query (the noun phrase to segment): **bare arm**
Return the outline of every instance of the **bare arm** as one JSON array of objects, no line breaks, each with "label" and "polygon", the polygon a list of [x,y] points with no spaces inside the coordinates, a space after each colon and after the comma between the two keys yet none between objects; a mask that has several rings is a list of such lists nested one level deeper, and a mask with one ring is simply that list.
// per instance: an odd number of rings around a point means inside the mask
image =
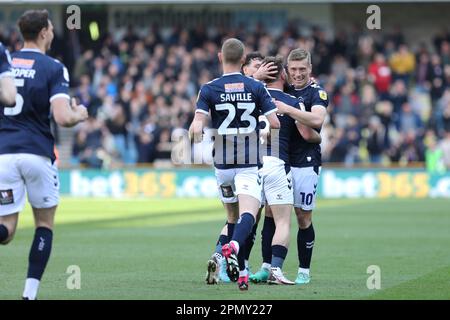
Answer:
[{"label": "bare arm", "polygon": [[16,98],[17,90],[14,82],[14,78],[7,76],[3,76],[5,77],[0,77],[0,103],[5,107],[14,107]]},{"label": "bare arm", "polygon": [[322,126],[326,116],[326,108],[320,105],[315,105],[311,107],[311,112],[303,111],[290,106],[282,102],[277,100],[275,103],[277,107],[280,114],[285,114],[296,120],[302,124],[312,128],[317,128],[318,130]]},{"label": "bare arm", "polygon": [[276,112],[272,112],[268,114],[267,113],[266,117],[269,122],[271,130],[272,129],[279,129],[280,127],[280,123],[278,118],[276,114]]},{"label": "bare arm", "polygon": [[315,130],[311,128],[301,124],[302,123],[297,122],[297,128],[302,137],[307,141],[307,142],[312,143],[320,144],[322,140],[321,137],[321,135]]},{"label": "bare arm", "polygon": [[205,113],[200,112],[196,112],[192,123],[190,127],[189,128],[189,135],[190,139],[194,141],[196,143],[201,142],[203,138],[203,129],[206,125],[207,120],[209,116]]},{"label": "bare arm", "polygon": [[88,114],[87,110],[85,106],[76,104],[76,101],[73,97],[71,105],[70,105],[67,99],[63,97],[59,97],[54,99],[51,103],[54,118],[57,124],[64,127],[72,127],[88,118]]}]

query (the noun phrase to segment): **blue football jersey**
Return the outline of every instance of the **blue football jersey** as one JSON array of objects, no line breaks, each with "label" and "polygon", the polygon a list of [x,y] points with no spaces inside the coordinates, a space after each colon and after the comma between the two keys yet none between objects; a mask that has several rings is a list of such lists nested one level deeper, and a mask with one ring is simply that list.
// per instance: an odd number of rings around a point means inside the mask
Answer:
[{"label": "blue football jersey", "polygon": [[2,141],[0,145],[0,154],[28,153],[43,156],[55,161],[54,146],[54,139],[52,135],[50,126],[51,108],[51,101],[56,98],[63,97],[69,99],[69,74],[64,65],[58,61],[34,49],[23,49],[12,54],[11,68],[15,81],[18,93],[16,99],[16,104],[14,108],[8,108],[0,107],[0,137]]},{"label": "blue football jersey", "polygon": [[[291,137],[294,131],[298,131],[294,120],[290,116],[277,114],[280,122],[280,127],[278,135],[278,154],[280,159],[284,161],[287,167],[289,166],[290,162],[289,152],[290,152]],[[300,108],[300,101],[299,99],[284,92],[278,89],[268,88],[270,95],[275,99],[296,108]],[[274,152],[274,141],[272,141],[271,150],[272,156]]]},{"label": "blue football jersey", "polygon": [[8,50],[4,47],[2,43],[0,41],[0,77],[8,76],[12,76],[11,72],[10,71],[10,65],[11,61],[10,56]]},{"label": "blue football jersey", "polygon": [[277,110],[270,95],[264,85],[259,81],[236,72],[227,74],[205,84],[201,88],[198,96],[196,112],[211,114],[212,126],[214,130],[214,147],[213,154],[215,167],[219,169],[260,166],[259,151],[259,126],[258,117],[262,114],[267,115]]},{"label": "blue football jersey", "polygon": [[[299,130],[292,131],[290,150],[290,164],[294,167],[300,167],[319,166],[322,164],[321,159],[321,151],[320,144],[309,143],[305,141],[298,131]],[[301,98],[306,111],[310,112],[313,105],[320,105],[326,108],[328,107],[328,94],[317,84],[312,82],[304,88],[300,89],[296,89],[292,86],[288,86],[286,92],[298,98]],[[316,131],[320,133],[320,129],[315,129]]]}]

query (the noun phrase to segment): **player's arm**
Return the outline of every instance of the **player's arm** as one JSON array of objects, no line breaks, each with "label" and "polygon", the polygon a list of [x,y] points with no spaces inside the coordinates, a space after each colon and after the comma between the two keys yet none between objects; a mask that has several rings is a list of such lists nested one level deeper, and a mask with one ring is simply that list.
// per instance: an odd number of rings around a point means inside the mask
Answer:
[{"label": "player's arm", "polygon": [[203,138],[203,130],[206,126],[208,121],[209,113],[209,90],[207,86],[203,85],[200,90],[197,97],[196,108],[194,118],[189,128],[189,139],[195,143],[201,142]]},{"label": "player's arm", "polygon": [[190,140],[192,140],[196,143],[201,142],[203,138],[203,130],[206,125],[208,120],[208,116],[206,113],[200,112],[196,112],[193,121],[190,126],[189,129],[189,134]]},{"label": "player's arm", "polygon": [[11,64],[10,66],[11,60],[8,50],[1,50],[3,51],[0,56],[0,103],[5,107],[14,107],[16,98],[17,90],[14,81],[14,77],[10,70]]},{"label": "player's arm", "polygon": [[298,130],[301,135],[305,140],[306,141],[310,143],[320,144],[322,141],[321,135],[315,130],[310,127],[308,127],[296,121],[296,125]]},{"label": "player's arm", "polygon": [[276,114],[276,109],[273,111],[275,112],[267,113],[265,115],[270,125],[270,128],[273,129],[279,129],[280,127],[280,123],[278,118]]},{"label": "player's arm", "polygon": [[283,102],[277,100],[275,103],[277,107],[280,114],[285,114],[289,116],[300,123],[309,127],[319,129],[323,125],[326,115],[326,108],[321,105],[315,105],[311,107],[311,112],[303,111],[300,110],[288,105]]},{"label": "player's arm", "polygon": [[86,107],[83,105],[78,105],[73,97],[70,105],[69,100],[65,97],[56,97],[56,98],[52,100],[51,105],[52,110],[54,118],[57,124],[64,127],[72,127],[88,118],[88,113]]},{"label": "player's arm", "polygon": [[0,103],[5,107],[13,107],[15,106],[15,102],[17,91],[14,81],[14,79],[12,76],[4,75],[5,76],[0,75]]},{"label": "player's arm", "polygon": [[69,88],[69,74],[64,65],[58,64],[54,70],[50,84],[50,103],[54,118],[57,124],[64,127],[72,127],[88,118],[88,113],[86,107],[83,105],[78,105],[74,97],[70,102],[70,98],[68,94]]}]

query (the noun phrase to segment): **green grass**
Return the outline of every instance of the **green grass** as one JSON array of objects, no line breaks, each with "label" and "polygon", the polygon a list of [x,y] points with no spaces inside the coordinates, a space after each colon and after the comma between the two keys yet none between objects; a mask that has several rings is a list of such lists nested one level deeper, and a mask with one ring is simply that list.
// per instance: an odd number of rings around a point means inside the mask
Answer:
[{"label": "green grass", "polygon": [[[46,271],[39,294],[39,299],[295,299],[450,299],[450,213],[448,200],[319,200],[314,217],[316,236],[312,267],[312,282],[305,287],[285,286],[251,285],[249,292],[239,292],[235,283],[207,287],[204,282],[205,267],[225,218],[223,210],[218,200],[187,199],[183,200],[150,200],[76,199],[64,198],[61,202],[57,215],[52,256]],[[19,227],[15,240],[9,245],[0,247],[0,299],[20,299],[26,273],[28,252],[33,232],[32,216],[28,206],[20,216]],[[296,228],[294,218],[291,246],[284,268],[288,278],[295,279],[297,267]],[[369,290],[365,284],[369,275],[366,271],[369,265],[378,265],[381,269],[381,290]],[[66,271],[69,265],[78,265],[81,269],[81,290],[70,290],[65,287],[69,276]],[[250,261],[253,271],[261,265],[259,236]]]}]

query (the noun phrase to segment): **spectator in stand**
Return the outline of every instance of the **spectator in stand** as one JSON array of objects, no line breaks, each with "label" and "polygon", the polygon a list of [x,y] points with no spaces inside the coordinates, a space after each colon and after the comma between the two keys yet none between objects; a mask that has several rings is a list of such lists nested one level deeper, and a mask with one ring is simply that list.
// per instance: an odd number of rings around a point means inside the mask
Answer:
[{"label": "spectator in stand", "polygon": [[369,154],[370,162],[374,164],[379,164],[382,162],[382,158],[383,152],[389,148],[389,145],[387,131],[377,116],[372,116],[370,119],[368,128],[367,149]]},{"label": "spectator in stand", "polygon": [[385,56],[379,52],[374,55],[374,61],[370,64],[368,69],[369,79],[374,85],[380,98],[381,99],[385,99],[388,97],[388,93],[391,83],[391,70],[389,66],[386,62]]},{"label": "spectator in stand", "polygon": [[[192,119],[197,93],[201,84],[208,82],[221,73],[216,54],[223,38],[241,35],[249,50],[270,54],[280,53],[285,55],[294,48],[302,47],[311,51],[316,73],[314,77],[329,94],[329,120],[323,131],[326,136],[323,143],[324,160],[352,163],[360,161],[378,162],[381,158],[403,164],[425,158],[420,143],[425,128],[433,130],[440,146],[447,135],[449,118],[447,108],[450,97],[449,33],[443,31],[435,37],[432,50],[424,44],[404,43],[406,38],[398,28],[392,33],[365,34],[356,26],[348,32],[339,29],[334,39],[327,38],[325,29],[302,26],[302,34],[297,31],[298,23],[293,22],[280,34],[270,32],[261,25],[252,32],[243,32],[236,27],[220,27],[207,29],[200,24],[193,29],[176,27],[159,28],[153,25],[147,30],[126,29],[125,34],[108,35],[93,48],[82,52],[70,73],[73,77],[73,95],[88,107],[91,118],[88,125],[77,127],[73,144],[73,162],[95,167],[141,162],[153,162],[167,157],[172,132],[179,128],[186,128]],[[12,31],[4,41],[11,51],[21,49],[21,44],[17,32]],[[429,105],[431,100],[432,115],[430,121],[424,114]],[[409,101],[413,102],[414,111],[404,105]],[[60,53],[63,57],[76,55],[76,49],[72,54]],[[407,47],[418,48],[412,52]],[[419,63],[415,67],[415,55]],[[415,142],[420,148],[413,148]]]},{"label": "spectator in stand", "polygon": [[447,131],[443,140],[439,143],[438,148],[442,150],[443,152],[443,161],[447,170],[450,171],[450,131]]},{"label": "spectator in stand", "polygon": [[414,54],[410,52],[407,45],[403,43],[399,45],[398,51],[394,53],[391,57],[389,61],[390,66],[393,71],[394,80],[400,79],[406,84],[404,85],[409,85],[410,79],[415,69],[415,58]]}]

